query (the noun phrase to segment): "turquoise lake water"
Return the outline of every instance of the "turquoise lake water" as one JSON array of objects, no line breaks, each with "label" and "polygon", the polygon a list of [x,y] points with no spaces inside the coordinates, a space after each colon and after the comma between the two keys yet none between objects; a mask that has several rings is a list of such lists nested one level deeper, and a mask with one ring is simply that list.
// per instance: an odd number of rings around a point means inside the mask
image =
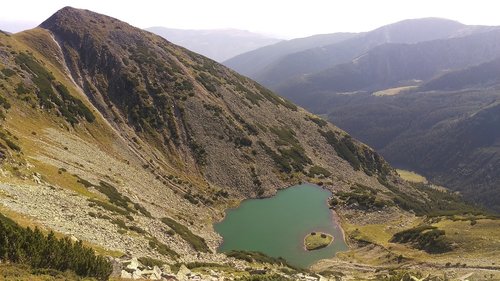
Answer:
[{"label": "turquoise lake water", "polygon": [[[279,191],[274,197],[263,199],[253,199],[243,201],[238,208],[228,210],[225,219],[219,223],[215,224],[215,229],[224,239],[218,252],[227,252],[231,250],[238,250],[259,251],[271,256],[285,258],[290,264],[301,267],[307,267],[321,259],[334,257],[337,252],[347,250],[347,246],[343,239],[341,230],[334,220],[332,211],[328,208],[327,200],[331,193],[312,184],[302,184]],[[334,242],[323,249],[311,251],[305,251],[303,243],[303,238],[312,231],[321,231],[334,235]]]}]

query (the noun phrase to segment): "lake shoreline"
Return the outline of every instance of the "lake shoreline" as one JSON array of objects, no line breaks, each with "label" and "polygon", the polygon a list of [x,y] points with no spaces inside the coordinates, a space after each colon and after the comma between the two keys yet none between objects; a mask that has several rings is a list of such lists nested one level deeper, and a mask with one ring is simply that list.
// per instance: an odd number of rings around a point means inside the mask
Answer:
[{"label": "lake shoreline", "polygon": [[331,209],[332,215],[332,219],[335,225],[339,228],[342,235],[342,239],[347,246],[349,247],[349,245],[347,242],[345,232],[342,226],[342,221],[340,217],[335,210]]}]

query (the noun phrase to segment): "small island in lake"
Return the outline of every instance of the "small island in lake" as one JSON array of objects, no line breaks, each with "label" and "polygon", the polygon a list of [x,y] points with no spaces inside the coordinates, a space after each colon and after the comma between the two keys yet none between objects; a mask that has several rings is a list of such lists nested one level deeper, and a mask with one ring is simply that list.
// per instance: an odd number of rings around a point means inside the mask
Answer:
[{"label": "small island in lake", "polygon": [[331,235],[326,233],[318,232],[310,232],[304,239],[304,243],[306,250],[310,251],[320,249],[326,247],[332,243],[334,239],[335,238]]}]

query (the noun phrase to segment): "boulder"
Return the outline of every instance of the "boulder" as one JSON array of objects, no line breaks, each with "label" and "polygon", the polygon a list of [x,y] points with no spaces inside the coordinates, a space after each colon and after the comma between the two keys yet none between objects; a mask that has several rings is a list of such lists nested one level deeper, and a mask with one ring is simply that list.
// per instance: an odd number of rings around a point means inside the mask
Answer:
[{"label": "boulder", "polygon": [[130,260],[128,265],[127,266],[128,269],[135,270],[136,270],[143,266],[142,265],[138,260],[136,257],[135,257]]},{"label": "boulder", "polygon": [[192,273],[191,272],[184,264],[182,264],[177,274],[177,279],[181,281],[187,280],[191,279],[188,277],[191,276]]},{"label": "boulder", "polygon": [[124,270],[122,270],[120,276],[121,278],[126,279],[130,279],[132,278],[132,274]]},{"label": "boulder", "polygon": [[132,279],[143,279],[143,272],[140,270],[139,269],[135,270],[132,274]]},{"label": "boulder", "polygon": [[172,273],[172,271],[169,265],[168,264],[164,264],[161,268],[161,271],[164,273]]}]

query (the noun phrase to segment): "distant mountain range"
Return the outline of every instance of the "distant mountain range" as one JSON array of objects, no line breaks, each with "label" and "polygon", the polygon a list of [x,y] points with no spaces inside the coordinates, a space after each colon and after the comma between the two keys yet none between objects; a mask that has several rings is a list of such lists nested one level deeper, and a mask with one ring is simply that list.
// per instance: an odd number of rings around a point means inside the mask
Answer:
[{"label": "distant mountain range", "polygon": [[[260,64],[254,56],[269,57],[271,49],[293,41],[287,41],[243,54],[224,63],[244,73],[249,69],[248,75],[275,90],[282,95],[318,114],[323,114],[342,128],[380,151],[394,165],[418,171],[435,182],[460,191],[468,198],[482,203],[496,211],[500,211],[500,198],[498,190],[500,183],[500,146],[498,110],[500,82],[500,28],[487,26],[470,26],[444,19],[428,18],[398,22],[369,32],[353,35],[349,38],[329,45],[312,47],[298,52],[292,52],[268,61],[266,65]],[[251,66],[241,67],[239,63],[247,63]]]},{"label": "distant mountain range", "polygon": [[226,60],[243,53],[247,52],[269,45],[279,42],[282,39],[273,38],[243,30],[233,29],[194,30],[176,29],[161,27],[152,27],[145,29],[163,37],[171,42],[208,57],[219,62]]},{"label": "distant mountain range", "polygon": [[358,35],[354,33],[336,33],[332,34],[315,35],[308,37],[282,41],[278,43],[267,46],[242,54],[223,62],[223,64],[241,73],[250,77],[255,78],[268,67],[282,59],[288,55],[317,47],[325,46],[337,43],[356,36]]},{"label": "distant mountain range", "polygon": [[[329,68],[335,65],[348,62],[377,46],[388,43],[404,43],[408,44],[439,39],[462,36],[472,33],[489,29],[489,27],[473,26],[467,26],[455,21],[436,18],[425,18],[421,19],[406,20],[382,27],[369,32],[341,36],[337,34],[323,35],[323,38],[333,38],[337,40],[330,43],[322,40],[313,40],[315,37],[292,40],[243,54],[224,62],[224,64],[243,74],[247,75],[259,82],[273,89],[280,84],[296,76],[318,72]],[[259,58],[267,56],[279,47],[281,55],[273,57],[264,64],[259,64]],[[315,42],[301,49],[289,47],[299,45],[303,42]],[[247,70],[252,68],[249,64],[257,67],[250,72]],[[289,46],[286,49],[280,46]]]}]

